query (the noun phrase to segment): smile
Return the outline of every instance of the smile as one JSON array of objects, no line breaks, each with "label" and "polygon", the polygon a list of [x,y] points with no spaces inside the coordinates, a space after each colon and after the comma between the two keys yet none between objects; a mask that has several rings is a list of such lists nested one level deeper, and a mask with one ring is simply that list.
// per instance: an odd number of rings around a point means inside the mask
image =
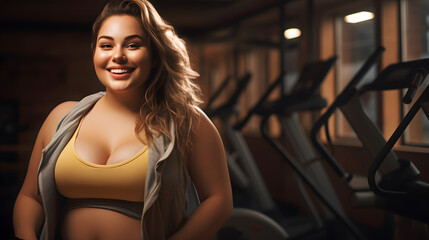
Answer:
[{"label": "smile", "polygon": [[116,74],[120,74],[129,73],[133,71],[135,69],[126,69],[120,68],[122,69],[117,68],[119,69],[108,69],[109,72]]}]

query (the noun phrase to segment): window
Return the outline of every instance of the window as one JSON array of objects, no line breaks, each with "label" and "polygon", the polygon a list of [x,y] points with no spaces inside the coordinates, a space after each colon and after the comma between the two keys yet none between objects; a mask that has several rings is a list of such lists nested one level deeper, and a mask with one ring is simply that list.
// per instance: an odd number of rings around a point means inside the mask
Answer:
[{"label": "window", "polygon": [[[402,54],[403,60],[412,60],[425,58],[429,58],[429,1],[425,0],[403,0],[401,5],[402,23],[401,22],[402,30]],[[413,120],[404,135],[404,144],[411,145],[429,145],[429,121],[421,111]],[[404,104],[404,115],[410,106]]]},{"label": "window", "polygon": [[[336,66],[336,92],[337,96],[341,92],[371,53],[375,50],[376,46],[375,21],[372,7],[349,14],[343,14],[336,17],[335,24],[335,51],[338,58]],[[373,122],[377,122],[377,99],[375,94],[371,93],[362,96],[362,100],[365,110]],[[355,134],[342,115],[336,114],[336,135],[339,137],[354,138]],[[366,75],[362,82],[363,83],[376,77],[376,67],[372,67]],[[358,20],[349,19],[350,16],[358,17]],[[356,15],[351,15],[358,13],[362,16]]]}]

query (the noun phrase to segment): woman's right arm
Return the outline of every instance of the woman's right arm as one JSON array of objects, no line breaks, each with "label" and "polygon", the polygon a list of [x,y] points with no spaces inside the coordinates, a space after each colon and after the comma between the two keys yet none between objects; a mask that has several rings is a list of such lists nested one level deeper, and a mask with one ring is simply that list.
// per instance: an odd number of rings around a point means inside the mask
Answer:
[{"label": "woman's right arm", "polygon": [[41,159],[42,149],[46,147],[53,135],[57,125],[62,118],[68,113],[77,102],[64,102],[56,107],[48,116],[42,126],[38,134],[30,159],[25,179],[21,189],[17,197],[13,211],[13,223],[15,236],[22,239],[37,239],[36,235],[39,231],[44,220],[44,211],[42,206],[41,197],[37,193],[37,173],[39,165]]}]

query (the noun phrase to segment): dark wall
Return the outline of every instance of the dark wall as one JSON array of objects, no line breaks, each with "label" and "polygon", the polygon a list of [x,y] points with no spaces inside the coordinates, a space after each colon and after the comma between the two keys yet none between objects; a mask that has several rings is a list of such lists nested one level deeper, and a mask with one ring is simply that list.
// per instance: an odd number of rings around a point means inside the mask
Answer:
[{"label": "dark wall", "polygon": [[93,69],[90,47],[91,29],[91,21],[95,18],[98,11],[96,5],[78,3],[74,5],[61,1],[27,1],[10,1],[4,4],[0,11],[0,70],[0,208],[0,238],[5,239],[12,234],[12,211],[14,202],[24,177],[34,141],[38,131],[44,120],[52,109],[62,102],[70,100],[78,100],[89,94],[103,89],[101,84],[99,84]]}]

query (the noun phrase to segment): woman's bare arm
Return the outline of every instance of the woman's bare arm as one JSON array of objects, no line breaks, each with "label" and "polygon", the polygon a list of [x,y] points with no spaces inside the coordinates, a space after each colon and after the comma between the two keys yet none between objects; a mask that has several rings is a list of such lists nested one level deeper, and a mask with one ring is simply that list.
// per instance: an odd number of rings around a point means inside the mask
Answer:
[{"label": "woman's bare arm", "polygon": [[52,137],[56,127],[59,122],[71,109],[77,102],[66,102],[57,106],[48,116],[42,126],[39,132],[34,145],[24,182],[15,202],[13,213],[13,223],[15,236],[24,239],[36,239],[36,235],[39,231],[44,219],[44,213],[40,197],[37,193],[37,172],[41,158],[42,150],[49,142]]},{"label": "woman's bare arm", "polygon": [[203,112],[193,129],[192,148],[191,157],[187,163],[188,169],[199,195],[201,202],[199,206],[193,213],[182,228],[179,231],[169,238],[169,240],[184,239],[190,240],[195,239],[208,239],[214,235],[231,214],[233,206],[231,188],[223,144],[218,132],[215,127]]}]

